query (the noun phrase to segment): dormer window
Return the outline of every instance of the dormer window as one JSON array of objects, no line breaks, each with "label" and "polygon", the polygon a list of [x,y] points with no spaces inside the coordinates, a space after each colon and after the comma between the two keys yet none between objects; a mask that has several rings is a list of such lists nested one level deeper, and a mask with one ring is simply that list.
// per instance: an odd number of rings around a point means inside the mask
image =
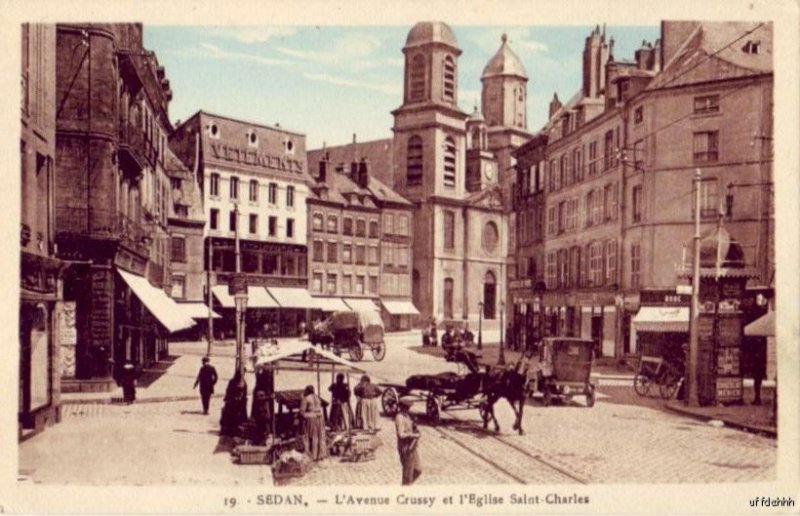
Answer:
[{"label": "dormer window", "polygon": [[257,147],[258,145],[258,138],[254,130],[249,130],[246,134],[246,138],[247,142],[250,147]]},{"label": "dormer window", "polygon": [[742,51],[747,54],[756,55],[760,54],[761,41],[757,40],[748,40],[742,48]]},{"label": "dormer window", "polygon": [[287,139],[283,141],[284,151],[288,154],[294,154],[295,148],[295,146],[292,140],[288,139]]},{"label": "dormer window", "polygon": [[215,122],[211,122],[207,127],[208,133],[211,138],[215,139],[219,139],[220,137],[220,131],[219,127]]}]

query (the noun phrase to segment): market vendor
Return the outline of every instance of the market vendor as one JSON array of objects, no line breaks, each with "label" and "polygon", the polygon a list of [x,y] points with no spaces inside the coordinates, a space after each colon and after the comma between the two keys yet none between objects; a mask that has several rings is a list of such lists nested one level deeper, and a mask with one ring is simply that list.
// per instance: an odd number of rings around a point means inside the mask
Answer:
[{"label": "market vendor", "polygon": [[343,373],[337,374],[335,383],[330,385],[329,390],[331,392],[332,404],[330,415],[330,426],[333,431],[344,431],[349,429],[352,425],[353,414],[350,404],[350,390],[349,385],[344,381],[345,377]]},{"label": "market vendor", "polygon": [[304,391],[300,407],[300,414],[303,418],[303,431],[304,447],[306,452],[312,460],[317,461],[326,458],[328,452],[323,413],[322,401],[315,393],[313,386],[308,385]]},{"label": "market vendor", "polygon": [[372,383],[368,375],[363,375],[360,382],[354,389],[355,394],[358,399],[356,411],[356,425],[360,428],[370,430],[378,430],[377,424],[379,413],[379,398],[381,394],[380,388]]}]

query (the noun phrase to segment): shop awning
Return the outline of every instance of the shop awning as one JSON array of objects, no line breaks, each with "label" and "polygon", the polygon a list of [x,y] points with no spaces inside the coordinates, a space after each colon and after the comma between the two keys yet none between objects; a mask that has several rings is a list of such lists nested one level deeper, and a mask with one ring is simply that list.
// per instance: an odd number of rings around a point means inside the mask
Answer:
[{"label": "shop awning", "polygon": [[345,311],[349,311],[350,309],[343,301],[341,298],[335,297],[313,297],[313,300],[316,304],[315,308],[326,312]]},{"label": "shop awning", "polygon": [[636,316],[632,319],[632,323],[639,332],[645,331],[654,332],[689,332],[689,307],[664,307],[642,306]]},{"label": "shop awning", "polygon": [[[209,316],[208,306],[201,302],[177,302],[176,305],[179,310],[185,315],[193,319],[207,319]],[[212,318],[220,318],[221,316],[215,312],[212,311]]]},{"label": "shop awning", "polygon": [[386,311],[393,315],[419,315],[419,312],[411,301],[405,300],[381,300],[382,303]]},{"label": "shop awning", "polygon": [[329,370],[334,369],[352,372],[363,372],[364,370],[351,362],[329,351],[321,349],[307,341],[293,340],[282,340],[276,345],[267,344],[260,346],[253,357],[255,367],[273,366],[282,369],[314,370],[317,368]]},{"label": "shop awning", "polygon": [[170,332],[174,332],[192,327],[196,324],[190,317],[186,316],[173,300],[162,290],[151,285],[148,280],[143,277],[118,269],[119,274],[137,297],[153,316]]},{"label": "shop awning", "polygon": [[248,293],[247,308],[265,309],[272,308],[278,308],[279,305],[267,291],[266,287],[248,286]]},{"label": "shop awning", "polygon": [[235,303],[233,297],[229,294],[228,285],[216,285],[212,287],[212,292],[220,304],[224,308],[235,308]]},{"label": "shop awning", "polygon": [[378,310],[377,306],[371,299],[367,298],[343,298],[343,300],[351,309],[355,311]]},{"label": "shop awning", "polygon": [[748,336],[760,336],[775,337],[775,311],[770,311],[746,326],[745,325],[744,334]]},{"label": "shop awning", "polygon": [[300,309],[314,309],[317,305],[315,301],[306,289],[297,287],[267,287],[267,291],[277,302],[281,308]]}]

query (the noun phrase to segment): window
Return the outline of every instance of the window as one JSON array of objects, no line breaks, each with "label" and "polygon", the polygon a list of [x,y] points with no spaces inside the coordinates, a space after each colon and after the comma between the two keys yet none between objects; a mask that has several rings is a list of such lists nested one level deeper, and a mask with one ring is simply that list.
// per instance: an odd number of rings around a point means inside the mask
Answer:
[{"label": "window", "polygon": [[446,137],[444,145],[444,158],[443,183],[445,187],[455,187],[456,177],[456,146],[454,140],[450,137]]},{"label": "window", "polygon": [[286,193],[286,206],[289,207],[293,207],[294,205],[294,199],[295,187],[290,185],[291,186],[287,186]]},{"label": "window", "polygon": [[398,215],[396,219],[397,223],[396,233],[400,235],[407,236],[409,235],[409,219],[407,215]]},{"label": "window", "polygon": [[277,217],[275,216],[269,216],[268,221],[268,236],[273,237],[277,236]]},{"label": "window", "polygon": [[185,277],[180,275],[173,275],[171,281],[171,297],[177,299],[185,299]]},{"label": "window", "polygon": [[173,262],[186,262],[186,242],[184,236],[173,236],[171,239],[171,257]]},{"label": "window", "polygon": [[569,250],[569,283],[576,288],[582,286],[581,269],[581,247],[575,246]]},{"label": "window", "polygon": [[210,176],[209,196],[219,196],[219,174],[213,173]]},{"label": "window", "polygon": [[252,235],[257,233],[257,215],[255,214],[250,214],[249,217],[249,231]]},{"label": "window", "polygon": [[370,275],[368,279],[369,280],[368,287],[368,292],[372,294],[376,294],[378,290],[378,280],[377,276]]},{"label": "window", "polygon": [[312,229],[315,231],[322,231],[323,229],[323,216],[322,214],[317,212],[313,214],[312,219]]},{"label": "window", "polygon": [[564,232],[566,228],[566,205],[567,205],[566,201],[562,201],[558,203],[557,208],[558,210],[557,215],[558,235]]},{"label": "window", "polygon": [[[718,194],[718,178],[703,178],[700,184],[700,210],[701,218],[710,218],[712,219],[717,217],[721,207],[719,203]],[[692,209],[692,219],[694,219],[695,205],[696,203],[695,190],[693,186]]]},{"label": "window", "polygon": [[327,242],[327,263],[338,263],[338,251],[336,242]]},{"label": "window", "polygon": [[445,101],[455,102],[455,90],[456,78],[455,63],[453,57],[449,55],[445,57],[443,65],[443,97]]},{"label": "window", "polygon": [[409,138],[407,146],[407,175],[406,182],[407,186],[414,186],[422,184],[423,170],[423,146],[422,139],[418,136],[414,135]]},{"label": "window", "polygon": [[326,291],[328,295],[336,294],[337,290],[337,274],[333,273],[327,273],[327,286]]},{"label": "window", "polygon": [[445,209],[443,218],[444,228],[444,248],[450,250],[455,249],[455,216],[454,212]]},{"label": "window", "polygon": [[716,162],[718,159],[718,131],[706,131],[704,132],[695,132],[693,135],[693,153],[694,161],[698,163]]},{"label": "window", "polygon": [[378,238],[379,236],[379,226],[377,220],[371,220],[369,224],[369,237],[372,238]]},{"label": "window", "polygon": [[702,114],[715,113],[719,112],[719,94],[713,95],[694,97],[694,114]]},{"label": "window", "polygon": [[606,221],[616,220],[617,216],[618,200],[618,194],[617,183],[604,185],[603,196],[603,220]]},{"label": "window", "polygon": [[313,244],[313,250],[312,257],[313,261],[318,262],[324,262],[324,246],[322,240],[315,240]]},{"label": "window", "polygon": [[286,237],[290,239],[294,237],[294,219],[290,218],[287,218],[286,225]]},{"label": "window", "polygon": [[641,263],[640,250],[640,243],[635,243],[631,245],[631,287],[640,287],[640,267]]},{"label": "window", "polygon": [[358,275],[356,276],[355,287],[355,293],[358,294],[363,294],[364,292],[365,275]]},{"label": "window", "polygon": [[259,187],[258,181],[254,180],[251,180],[249,184],[249,200],[252,202],[257,202],[258,200],[258,185]]},{"label": "window", "polygon": [[614,135],[613,130],[610,130],[605,133],[604,140],[604,170],[611,168],[613,164],[614,144]]},{"label": "window", "polygon": [[567,201],[566,214],[566,231],[574,231],[577,227],[577,219],[578,203],[578,199],[572,199]]},{"label": "window", "polygon": [[761,40],[748,40],[742,48],[742,51],[747,54],[756,55],[760,53],[761,44]]},{"label": "window", "polygon": [[444,285],[443,297],[444,305],[444,319],[453,319],[453,312],[454,282],[452,278],[444,278]]},{"label": "window", "polygon": [[555,160],[550,159],[548,169],[548,189],[551,193],[556,190],[556,183],[555,178],[556,180]]},{"label": "window", "polygon": [[352,275],[348,274],[344,274],[342,277],[342,293],[345,294],[350,294],[352,291]]},{"label": "window", "polygon": [[583,180],[582,157],[581,149],[579,147],[572,150],[572,182],[579,182]]},{"label": "window", "polygon": [[269,183],[268,195],[268,199],[269,203],[273,205],[277,203],[277,184],[275,183]]},{"label": "window", "polygon": [[390,245],[385,245],[383,252],[383,263],[387,266],[392,266],[394,263],[394,247]]},{"label": "window", "polygon": [[338,217],[334,215],[328,215],[327,220],[327,232],[332,233],[337,233],[338,231]]},{"label": "window", "polygon": [[605,255],[606,271],[605,275],[606,283],[610,285],[617,283],[617,240],[610,239],[606,243]]},{"label": "window", "polygon": [[634,111],[634,122],[635,124],[639,124],[643,122],[643,106],[638,106]]},{"label": "window", "polygon": [[344,217],[346,218],[343,218],[343,228],[342,233],[345,235],[349,236],[353,234],[353,223],[352,218],[348,217]]},{"label": "window", "polygon": [[546,285],[548,289],[552,289],[556,288],[556,252],[548,252],[546,259]]},{"label": "window", "polygon": [[218,229],[219,223],[219,210],[215,208],[210,209],[209,223],[209,227],[212,231]]},{"label": "window", "polygon": [[229,189],[230,199],[238,199],[239,183],[239,178],[233,175],[230,179]]},{"label": "window", "polygon": [[356,236],[361,237],[367,236],[366,235],[366,221],[363,219],[357,219],[356,224]]},{"label": "window", "polygon": [[233,210],[229,212],[229,230],[235,232],[237,229],[237,212]]},{"label": "window", "polygon": [[641,222],[642,220],[643,203],[642,186],[641,185],[637,185],[632,188],[632,216],[633,222]]},{"label": "window", "polygon": [[352,264],[352,244],[343,244],[342,249],[342,262],[345,264]]},{"label": "window", "polygon": [[252,129],[247,131],[246,136],[246,140],[248,144],[248,146],[253,147],[257,147],[258,145],[258,138],[255,132]]},{"label": "window", "polygon": [[603,284],[604,276],[604,266],[603,253],[604,247],[603,242],[596,242],[589,245],[590,275],[590,285],[595,286],[599,286]]},{"label": "window", "polygon": [[592,190],[587,193],[586,198],[586,226],[589,227],[594,224],[594,220],[593,215],[595,199],[595,192],[596,191]]},{"label": "window", "polygon": [[357,245],[356,248],[356,264],[359,265],[364,265],[365,263],[365,255],[366,249],[364,245]]},{"label": "window", "polygon": [[394,218],[392,214],[388,213],[384,215],[384,234],[394,234]]},{"label": "window", "polygon": [[373,245],[369,247],[369,257],[368,255],[370,265],[375,265],[379,264],[379,258],[378,247]]},{"label": "window", "polygon": [[421,100],[425,97],[426,83],[425,79],[426,65],[425,57],[421,54],[418,54],[412,57],[410,68],[408,89],[409,93],[409,100],[414,101]]},{"label": "window", "polygon": [[594,141],[589,144],[589,155],[588,172],[589,176],[594,176],[597,172],[597,158],[598,160],[597,151],[597,143],[598,142]]},{"label": "window", "polygon": [[312,291],[322,293],[322,288],[323,274],[318,272],[314,272],[312,279]]},{"label": "window", "polygon": [[553,205],[548,208],[548,229],[547,231],[549,236],[552,236],[556,234],[557,224],[557,206]]},{"label": "window", "polygon": [[400,247],[396,249],[396,263],[401,267],[407,267],[409,260],[409,249],[406,247]]}]

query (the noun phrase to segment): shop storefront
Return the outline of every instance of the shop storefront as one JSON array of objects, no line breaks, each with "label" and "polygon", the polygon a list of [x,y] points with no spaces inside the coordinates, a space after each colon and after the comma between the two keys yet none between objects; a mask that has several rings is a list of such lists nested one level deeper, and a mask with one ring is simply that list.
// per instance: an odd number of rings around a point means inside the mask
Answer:
[{"label": "shop storefront", "polygon": [[411,329],[415,324],[416,319],[420,314],[413,302],[407,299],[381,299],[382,310],[381,315],[387,331],[402,331]]}]

